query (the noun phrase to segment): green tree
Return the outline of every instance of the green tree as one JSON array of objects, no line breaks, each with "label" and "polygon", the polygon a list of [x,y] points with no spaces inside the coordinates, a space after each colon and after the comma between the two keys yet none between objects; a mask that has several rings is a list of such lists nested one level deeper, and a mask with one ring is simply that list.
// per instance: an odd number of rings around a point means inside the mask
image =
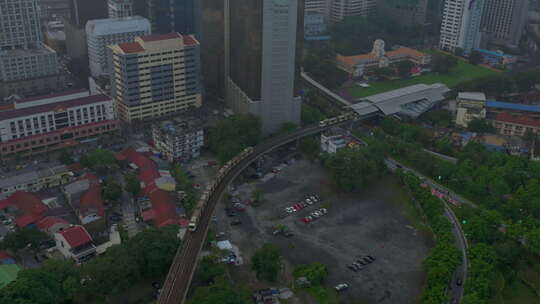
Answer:
[{"label": "green tree", "polygon": [[96,169],[97,170],[102,170],[106,167],[111,165],[116,164],[116,159],[113,152],[107,150],[101,149],[97,149],[93,151],[86,154],[81,157],[80,162],[83,166]]},{"label": "green tree", "polygon": [[108,201],[113,202],[117,201],[121,196],[122,192],[122,188],[121,185],[111,178],[107,178],[103,192],[103,194],[104,198]]},{"label": "green tree", "polygon": [[472,132],[487,133],[492,133],[495,131],[495,127],[494,129],[489,122],[483,119],[474,119],[468,123],[468,130]]},{"label": "green tree", "polygon": [[216,278],[223,276],[226,272],[226,268],[225,264],[221,263],[216,256],[212,255],[208,256],[204,256],[198,267],[198,274],[200,279],[205,285],[209,285],[215,282]]},{"label": "green tree", "polygon": [[258,203],[262,201],[263,197],[263,192],[258,188],[253,191],[252,198],[255,203]]},{"label": "green tree", "polygon": [[280,266],[280,253],[278,248],[271,244],[266,243],[260,248],[256,250],[254,255],[252,257],[252,269],[255,270],[257,278],[260,280],[264,280],[272,282],[276,281]]},{"label": "green tree", "polygon": [[293,274],[295,278],[305,277],[314,285],[318,285],[322,284],[328,275],[328,271],[326,265],[319,263],[313,263],[311,264],[301,264],[295,267]]},{"label": "green tree", "polygon": [[9,249],[16,253],[20,250],[24,248],[28,248],[35,251],[39,249],[39,244],[43,241],[49,238],[47,234],[35,228],[23,228],[13,233],[8,233],[0,244],[0,248]]},{"label": "green tree", "polygon": [[252,115],[234,115],[220,121],[215,127],[210,128],[208,135],[208,143],[210,150],[217,154],[218,157],[221,162],[225,162],[234,157],[246,147],[255,145],[261,140],[261,128],[259,119]]},{"label": "green tree", "polygon": [[398,63],[397,67],[398,75],[402,78],[406,78],[410,76],[411,72],[411,70],[414,66],[415,65],[411,62],[407,60],[406,61],[402,61]]},{"label": "green tree", "polygon": [[67,261],[51,259],[45,262],[42,267],[38,268],[21,270],[18,274],[17,279],[7,286],[1,289],[0,296],[0,303],[5,304],[11,303],[54,304],[59,304],[69,302],[81,290],[79,271],[72,261]]},{"label": "green tree", "polygon": [[328,155],[323,165],[328,169],[334,182],[344,191],[351,191],[362,188],[375,179],[381,173],[381,163],[369,155],[363,150],[357,150],[348,148],[344,148],[333,154]]},{"label": "green tree", "polygon": [[442,53],[437,53],[432,56],[432,68],[434,72],[440,73],[444,74],[450,72],[453,68],[457,66],[458,62],[457,63],[457,58],[453,56],[444,54]]},{"label": "green tree", "polygon": [[124,178],[125,180],[125,190],[135,196],[139,194],[141,190],[140,182],[137,177],[133,174],[125,174]]},{"label": "green tree", "polygon": [[469,62],[472,64],[476,65],[482,63],[483,58],[480,52],[479,51],[473,50],[469,55]]},{"label": "green tree", "polygon": [[302,123],[307,125],[317,123],[322,120],[326,118],[324,114],[317,108],[305,103],[302,103],[301,116]]},{"label": "green tree", "polygon": [[252,303],[249,293],[243,288],[239,288],[230,284],[225,278],[221,277],[217,279],[215,283],[209,286],[196,288],[193,298],[188,302],[191,304],[245,304]]},{"label": "green tree", "polygon": [[305,154],[308,159],[312,161],[316,159],[318,156],[320,152],[320,147],[319,143],[316,138],[311,137],[307,137],[302,140],[299,147],[301,151]]}]

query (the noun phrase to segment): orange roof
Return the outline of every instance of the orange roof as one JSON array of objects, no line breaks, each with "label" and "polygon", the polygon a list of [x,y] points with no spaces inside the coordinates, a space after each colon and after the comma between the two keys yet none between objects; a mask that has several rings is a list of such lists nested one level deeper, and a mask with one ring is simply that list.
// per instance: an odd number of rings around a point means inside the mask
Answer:
[{"label": "orange roof", "polygon": [[372,60],[376,60],[377,58],[376,56],[370,53],[368,54],[357,55],[351,56],[343,56],[338,54],[336,57],[336,60],[344,63],[351,66],[356,64],[360,61]]},{"label": "orange roof", "polygon": [[[336,60],[350,66],[366,61],[371,60],[375,61],[378,59],[375,55],[371,53],[358,55],[348,56],[343,56],[338,54],[336,57]],[[427,55],[427,54],[421,52],[411,48],[401,47],[395,50],[386,52],[384,57],[397,57],[401,56],[420,57]]]},{"label": "orange roof", "polygon": [[143,52],[144,50],[144,48],[137,42],[130,42],[126,43],[123,43],[118,45],[124,52],[125,53],[132,53]]},{"label": "orange roof", "polygon": [[527,126],[539,128],[540,126],[540,121],[535,120],[527,117],[521,117],[515,116],[509,113],[504,112],[497,114],[495,121],[496,120],[497,121],[510,123],[519,124]]},{"label": "orange roof", "polygon": [[428,55],[426,54],[411,48],[405,47],[401,47],[395,50],[386,52],[386,56],[389,57],[397,56],[402,55],[407,55],[411,57],[420,57]]},{"label": "orange roof", "polygon": [[173,39],[180,38],[182,38],[182,35],[176,32],[171,32],[173,33],[161,34],[151,35],[145,36],[141,36],[140,39],[146,42],[156,41]]}]

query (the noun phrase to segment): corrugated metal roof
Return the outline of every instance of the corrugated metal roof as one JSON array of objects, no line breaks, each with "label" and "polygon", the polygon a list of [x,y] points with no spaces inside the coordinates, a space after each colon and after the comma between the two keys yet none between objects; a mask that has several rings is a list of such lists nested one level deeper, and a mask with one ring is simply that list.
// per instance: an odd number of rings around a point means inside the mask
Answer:
[{"label": "corrugated metal roof", "polygon": [[540,106],[536,106],[528,105],[524,104],[510,103],[495,101],[487,101],[486,103],[486,107],[488,107],[506,109],[523,111],[532,112],[540,112]]}]

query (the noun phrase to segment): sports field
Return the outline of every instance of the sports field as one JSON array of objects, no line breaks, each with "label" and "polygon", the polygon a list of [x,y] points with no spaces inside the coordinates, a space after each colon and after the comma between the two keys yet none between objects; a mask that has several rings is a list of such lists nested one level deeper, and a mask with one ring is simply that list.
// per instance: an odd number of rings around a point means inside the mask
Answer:
[{"label": "sports field", "polygon": [[458,60],[458,65],[447,74],[431,73],[427,73],[420,76],[408,79],[393,80],[377,82],[371,82],[370,87],[366,88],[355,86],[348,89],[348,93],[352,96],[357,98],[364,97],[404,87],[421,83],[430,84],[441,82],[451,88],[455,87],[459,83],[463,81],[469,80],[499,73],[497,71],[481,66],[470,64],[463,60]]}]

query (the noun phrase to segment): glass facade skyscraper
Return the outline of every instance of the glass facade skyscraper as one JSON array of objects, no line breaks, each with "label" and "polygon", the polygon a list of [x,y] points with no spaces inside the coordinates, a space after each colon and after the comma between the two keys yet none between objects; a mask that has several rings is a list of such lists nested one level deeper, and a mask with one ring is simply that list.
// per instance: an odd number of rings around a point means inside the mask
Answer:
[{"label": "glass facade skyscraper", "polygon": [[302,0],[225,0],[224,8],[225,32],[224,40],[225,48],[225,60],[224,64],[226,96],[227,105],[238,113],[249,113],[259,116],[261,120],[263,133],[268,134],[278,131],[284,123],[291,123],[300,124],[300,115],[301,99],[299,92],[300,67],[303,43],[303,10],[304,4]]}]

